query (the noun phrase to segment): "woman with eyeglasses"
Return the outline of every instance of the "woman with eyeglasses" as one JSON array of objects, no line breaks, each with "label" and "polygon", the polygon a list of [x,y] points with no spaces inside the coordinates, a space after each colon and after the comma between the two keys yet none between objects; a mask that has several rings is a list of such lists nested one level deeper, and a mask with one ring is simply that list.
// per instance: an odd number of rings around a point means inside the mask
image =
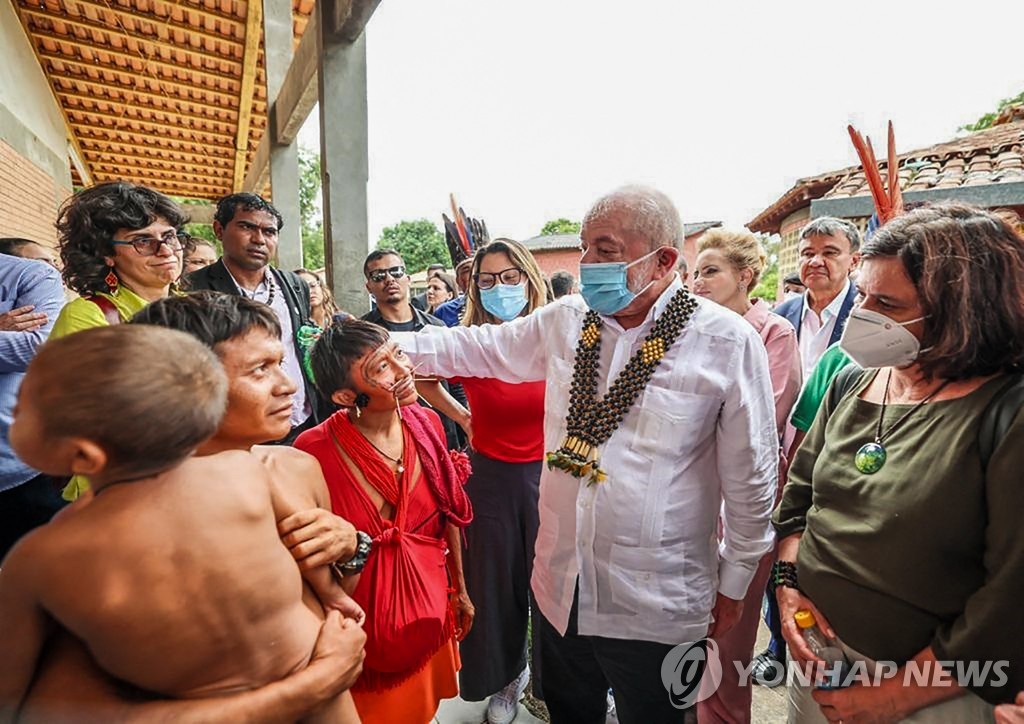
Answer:
[{"label": "woman with eyeglasses", "polygon": [[[125,182],[113,182],[88,188],[72,196],[61,209],[57,223],[63,277],[66,286],[81,295],[64,306],[53,327],[50,338],[56,338],[94,327],[125,322],[153,301],[165,298],[176,288],[183,269],[183,253],[191,239],[180,230],[189,219],[179,205],[167,196],[146,187]],[[74,476],[63,491],[65,500],[75,500],[88,491],[88,481],[83,476]]]},{"label": "woman with eyeglasses", "polygon": [[293,272],[307,282],[310,292],[310,302],[311,318],[316,325],[322,329],[330,325],[334,318],[340,311],[329,289],[317,273],[301,267]]},{"label": "woman with eyeglasses", "polygon": [[165,298],[175,289],[183,267],[183,252],[191,239],[181,230],[188,218],[179,205],[168,197],[147,187],[124,182],[115,182],[95,186],[75,194],[61,209],[57,223],[64,279],[67,286],[81,296],[64,306],[53,328],[51,339],[89,328],[126,321],[151,302]]},{"label": "woman with eyeglasses", "polygon": [[[470,437],[472,473],[465,487],[476,514],[467,531],[463,561],[467,591],[477,610],[474,626],[459,647],[464,664],[460,674],[460,696],[474,702],[488,697],[487,722],[511,722],[516,715],[518,702],[530,678],[526,651],[533,552],[538,524],[537,501],[544,449],[543,436],[544,382],[512,384],[489,378],[457,378],[449,381],[463,384],[472,415],[441,400],[427,399],[443,413],[459,421]],[[513,323],[549,302],[544,278],[532,255],[521,243],[508,239],[497,239],[477,251],[473,261],[462,324],[466,326]]]}]

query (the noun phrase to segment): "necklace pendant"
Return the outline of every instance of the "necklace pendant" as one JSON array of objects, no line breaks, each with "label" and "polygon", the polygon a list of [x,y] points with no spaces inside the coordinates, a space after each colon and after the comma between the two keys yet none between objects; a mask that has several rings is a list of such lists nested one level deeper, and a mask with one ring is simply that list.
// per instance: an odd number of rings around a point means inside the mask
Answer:
[{"label": "necklace pendant", "polygon": [[858,450],[855,456],[854,463],[857,470],[862,473],[868,475],[873,474],[881,470],[886,461],[887,453],[884,447],[878,441],[873,441],[865,444]]},{"label": "necklace pendant", "polygon": [[401,474],[405,472],[405,468],[403,464],[399,463],[397,467],[397,471],[400,475]]}]

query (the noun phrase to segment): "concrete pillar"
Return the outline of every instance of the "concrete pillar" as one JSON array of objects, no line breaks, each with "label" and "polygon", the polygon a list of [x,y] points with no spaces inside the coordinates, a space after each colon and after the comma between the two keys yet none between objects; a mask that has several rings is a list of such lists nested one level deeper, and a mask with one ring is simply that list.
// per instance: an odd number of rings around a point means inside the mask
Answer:
[{"label": "concrete pillar", "polygon": [[[369,250],[367,210],[368,153],[367,88],[365,31],[355,41],[339,40],[325,30],[326,23],[321,22],[318,81],[324,214],[325,256],[328,283],[340,307],[358,317],[370,309],[361,266]],[[317,12],[321,12],[323,2],[317,2]]]},{"label": "concrete pillar", "polygon": [[[297,141],[287,145],[272,145],[270,152],[270,178],[273,203],[283,216],[285,223],[280,235],[277,255],[279,267],[290,270],[303,266],[299,196],[299,174]],[[278,0],[263,0],[265,65],[267,84],[268,109],[274,104],[293,57],[293,24],[291,3]],[[272,126],[268,130],[274,138],[278,135]],[[270,114],[270,123],[274,124],[274,114]]]}]

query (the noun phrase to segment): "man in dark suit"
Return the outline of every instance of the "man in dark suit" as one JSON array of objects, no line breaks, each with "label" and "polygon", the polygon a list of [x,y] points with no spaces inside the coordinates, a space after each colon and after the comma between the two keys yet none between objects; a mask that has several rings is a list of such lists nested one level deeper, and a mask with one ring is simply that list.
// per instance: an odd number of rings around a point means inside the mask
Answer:
[{"label": "man in dark suit", "polygon": [[[813,220],[801,230],[798,246],[800,282],[807,288],[804,292],[781,303],[774,311],[792,323],[797,332],[804,379],[808,378],[824,351],[839,340],[857,294],[849,276],[859,260],[860,232],[851,222],[831,217],[821,217]],[[757,684],[776,686],[785,680],[785,643],[782,637],[778,608],[773,591],[769,587],[765,620],[771,633],[768,648],[753,658],[751,676]]]},{"label": "man in dark suit", "polygon": [[303,354],[296,335],[301,326],[311,324],[310,293],[307,283],[294,273],[271,267],[270,262],[274,258],[283,221],[279,212],[260,196],[250,193],[238,193],[224,197],[218,202],[213,224],[214,232],[223,245],[223,255],[217,262],[191,273],[188,277],[189,289],[203,289],[244,296],[269,305],[280,321],[285,351],[284,369],[299,388],[293,399],[291,418],[292,432],[285,440],[291,440],[300,432],[318,422],[318,397],[300,362]]},{"label": "man in dark suit", "polygon": [[802,296],[783,301],[774,311],[789,320],[796,329],[805,379],[809,377],[810,373],[825,350],[839,340],[857,293],[849,278],[859,259],[860,233],[851,222],[832,217],[822,217],[813,220],[802,229],[798,246],[800,279],[807,289]]}]

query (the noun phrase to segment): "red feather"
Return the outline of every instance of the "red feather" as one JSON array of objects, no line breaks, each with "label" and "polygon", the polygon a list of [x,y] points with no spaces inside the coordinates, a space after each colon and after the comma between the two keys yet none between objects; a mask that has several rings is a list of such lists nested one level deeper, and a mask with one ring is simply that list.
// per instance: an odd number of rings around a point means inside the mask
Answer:
[{"label": "red feather", "polygon": [[861,163],[874,203],[880,223],[885,223],[903,211],[902,195],[899,186],[898,166],[892,123],[889,122],[888,141],[887,180],[883,182],[870,139],[865,139],[852,125],[848,125],[848,131]]},{"label": "red feather", "polygon": [[895,147],[893,124],[889,120],[888,129],[888,164],[887,171],[889,191],[890,209],[891,218],[900,215],[904,209],[899,177],[899,162]]}]

